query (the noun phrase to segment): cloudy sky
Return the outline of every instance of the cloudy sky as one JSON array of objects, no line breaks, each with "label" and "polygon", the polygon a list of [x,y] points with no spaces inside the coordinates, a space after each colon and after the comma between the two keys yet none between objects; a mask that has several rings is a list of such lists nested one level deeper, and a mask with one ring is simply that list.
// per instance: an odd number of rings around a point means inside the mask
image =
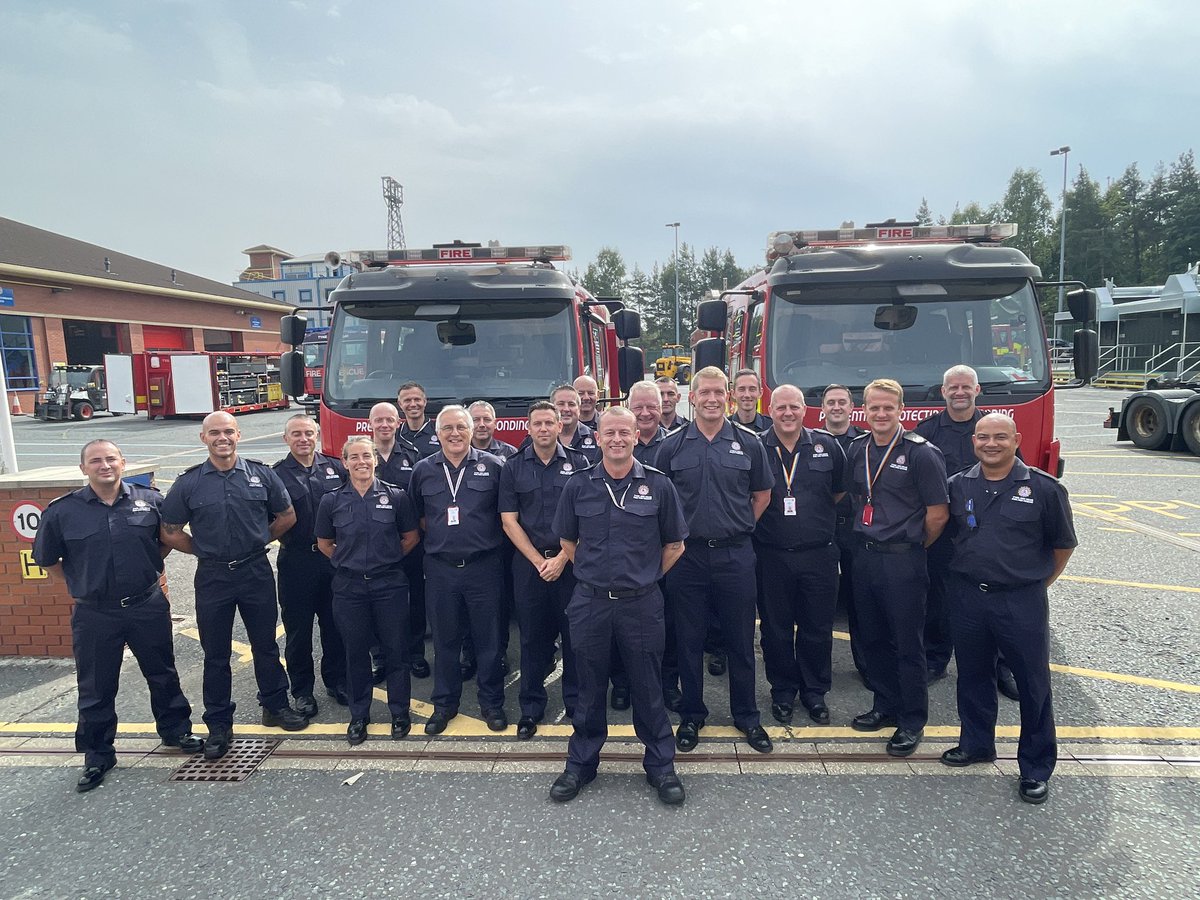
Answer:
[{"label": "cloudy sky", "polygon": [[415,3],[354,0],[141,0],[3,0],[4,48],[0,53],[0,106],[6,113],[0,148],[0,215],[228,282],[247,262],[240,250],[264,242],[296,254],[386,247],[386,217],[379,176],[392,175],[405,186],[404,226],[410,248],[453,239],[570,244],[580,269],[606,244],[646,267],[670,259],[673,232],[663,224],[679,220],[681,242],[732,249],[742,266],[759,262],[768,231],[911,216],[924,195],[936,216],[972,200],[998,200],[1015,167],[1039,167],[1053,196],[1062,189],[1062,165],[1048,150],[1069,143],[1072,178],[1081,164],[1103,185],[1135,160],[1145,173],[1196,145],[1200,91],[1193,55],[1200,40],[1200,21],[1191,2],[864,2],[823,4],[770,2]]}]

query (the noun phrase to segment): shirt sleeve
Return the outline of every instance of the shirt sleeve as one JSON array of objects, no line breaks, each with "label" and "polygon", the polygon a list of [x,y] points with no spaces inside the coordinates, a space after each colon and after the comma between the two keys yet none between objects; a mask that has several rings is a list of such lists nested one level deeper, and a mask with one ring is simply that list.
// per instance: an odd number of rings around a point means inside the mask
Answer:
[{"label": "shirt sleeve", "polygon": [[396,490],[393,495],[396,501],[397,519],[397,526],[400,533],[405,533],[419,530],[419,520],[412,500],[404,490]]},{"label": "shirt sleeve", "polygon": [[271,513],[278,514],[285,512],[293,505],[290,497],[282,480],[276,472],[268,467],[264,467],[268,492],[269,508]]},{"label": "shirt sleeve", "polygon": [[574,542],[579,540],[578,518],[574,510],[575,499],[578,493],[577,481],[578,475],[569,479],[560,496],[553,523],[552,530],[559,538]]},{"label": "shirt sleeve", "polygon": [[659,506],[659,523],[661,539],[664,546],[668,544],[684,541],[689,534],[683,509],[674,485],[670,480],[664,477],[659,488],[664,494]]},{"label": "shirt sleeve", "polygon": [[848,482],[846,478],[846,462],[845,453],[837,441],[833,440],[832,445],[829,452],[833,460],[831,487],[833,493],[841,493],[848,490]]},{"label": "shirt sleeve", "polygon": [[190,521],[190,511],[188,507],[187,482],[182,476],[175,481],[164,498],[160,508],[160,514],[163,522],[175,525],[184,525]]},{"label": "shirt sleeve", "polygon": [[1053,484],[1053,495],[1047,505],[1048,515],[1045,524],[1045,532],[1048,543],[1054,549],[1070,549],[1076,547],[1078,543],[1073,524],[1073,515],[1067,490],[1062,484]]},{"label": "shirt sleeve", "polygon": [[337,492],[330,492],[321,498],[315,517],[314,532],[315,537],[330,540],[336,540],[336,534],[332,520],[334,507],[336,503]]},{"label": "shirt sleeve", "polygon": [[775,483],[775,478],[772,472],[765,447],[761,440],[754,440],[755,449],[751,456],[751,490],[757,492],[771,489]]},{"label": "shirt sleeve", "polygon": [[43,514],[36,533],[33,551],[33,559],[40,567],[48,567],[58,564],[66,552],[59,523],[60,517],[60,510],[49,506]]},{"label": "shirt sleeve", "polygon": [[923,505],[928,506],[948,504],[946,468],[942,454],[934,445],[927,443],[921,446],[926,452],[917,453],[915,461],[918,493]]},{"label": "shirt sleeve", "polygon": [[502,513],[507,512],[519,512],[519,506],[515,489],[515,466],[507,464],[501,469],[499,481],[498,511]]},{"label": "shirt sleeve", "polygon": [[418,518],[418,520],[425,517],[425,510],[423,497],[421,489],[424,474],[428,469],[423,460],[414,465],[410,479],[408,495]]}]

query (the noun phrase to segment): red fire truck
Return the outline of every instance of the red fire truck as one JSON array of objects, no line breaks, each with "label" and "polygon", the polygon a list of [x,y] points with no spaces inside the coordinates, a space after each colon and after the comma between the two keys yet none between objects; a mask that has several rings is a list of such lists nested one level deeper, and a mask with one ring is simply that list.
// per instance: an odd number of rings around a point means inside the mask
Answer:
[{"label": "red fire truck", "polygon": [[133,354],[107,354],[104,358],[110,411],[118,414],[146,411],[148,419],[200,415],[219,410],[237,413],[286,408],[290,405],[281,385],[280,353],[237,352],[145,351]]},{"label": "red fire truck", "polygon": [[303,392],[306,397],[315,397],[319,396],[322,386],[328,339],[329,327],[309,328],[306,333],[302,348],[304,361],[304,388]]},{"label": "red fire truck", "polygon": [[[367,433],[369,408],[379,401],[395,402],[400,384],[416,380],[426,389],[431,417],[444,405],[487,400],[497,409],[497,437],[517,445],[524,437],[528,407],[534,401],[547,399],[552,388],[587,373],[600,384],[602,401],[619,399],[633,382],[644,378],[642,350],[624,343],[640,336],[640,317],[616,300],[598,300],[552,264],[570,258],[566,246],[489,246],[457,242],[423,249],[364,252],[365,271],[349,274],[329,297],[334,307],[319,407],[323,452],[337,454],[348,435]],[[282,361],[285,391],[293,395],[303,392],[303,354],[292,350]],[[304,317],[285,317],[281,325],[283,341],[295,347],[303,342]]]},{"label": "red fire truck", "polygon": [[[775,232],[768,237],[767,268],[698,308],[698,330],[723,335],[697,340],[693,372],[713,363],[732,372],[746,367],[758,372],[764,384],[764,409],[774,386],[788,383],[803,389],[809,408],[806,424],[820,427],[820,394],[831,382],[848,386],[861,405],[863,387],[874,378],[889,377],[902,383],[905,393],[904,421],[908,428],[945,407],[939,391],[945,369],[964,363],[976,369],[981,385],[980,408],[1012,414],[1022,434],[1024,459],[1051,473],[1061,473],[1060,444],[1054,433],[1054,390],[1037,290],[1060,282],[1040,282],[1041,271],[1020,252],[999,243],[1017,234],[1014,224],[934,226],[889,222],[869,227]],[[1094,332],[1080,331],[1082,358],[1077,358],[1077,375],[1086,382],[1086,368],[1095,355],[1082,346]],[[855,410],[855,424],[866,425],[861,410]]]}]

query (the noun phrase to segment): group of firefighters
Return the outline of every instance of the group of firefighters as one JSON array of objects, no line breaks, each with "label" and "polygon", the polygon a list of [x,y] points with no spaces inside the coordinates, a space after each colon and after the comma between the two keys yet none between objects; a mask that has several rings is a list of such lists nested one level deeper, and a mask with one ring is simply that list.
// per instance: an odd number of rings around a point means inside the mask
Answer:
[{"label": "group of firefighters", "polygon": [[[754,750],[774,749],[758,710],[754,643],[757,624],[774,720],[791,726],[798,701],[814,724],[829,724],[834,614],[839,596],[846,602],[854,660],[874,702],[850,724],[865,733],[893,727],[886,752],[902,758],[918,749],[928,715],[927,683],[942,677],[955,652],[961,741],[940,758],[951,767],[995,759],[998,663],[1011,670],[1020,704],[1019,797],[1044,802],[1057,755],[1050,689],[1047,588],[1062,572],[1076,543],[1066,491],[1056,480],[1019,459],[1020,434],[1010,416],[978,411],[975,371],[956,365],[943,378],[946,409],[909,431],[902,426],[903,388],[890,378],[873,380],[861,393],[866,429],[852,426],[853,394],[830,384],[821,397],[823,429],[807,428],[804,391],[779,384],[760,413],[761,385],[755,372],[702,368],[691,379],[692,422],[678,415],[679,388],[668,378],[634,384],[624,405],[600,409],[598,384],[586,375],[528,407],[528,439],[517,449],[495,439],[496,414],[487,402],[446,406],[430,421],[423,388],[412,381],[369,411],[370,435],[350,436],[337,459],[320,453],[318,423],[301,413],[285,423],[286,457],[272,467],[238,454],[238,424],[228,413],[211,413],[200,428],[208,459],[180,475],[166,495],[122,481],[125,459],[111,440],[91,440],[80,453],[87,485],[48,506],[34,545],[38,565],[61,568],[76,604],[72,625],[79,689],[76,747],[86,757],[77,790],[92,790],[115,764],[115,700],[123,647],[130,646],[149,684],[155,722],[163,743],[216,760],[231,749],[234,709],[230,661],[235,611],[249,636],[263,724],[300,731],[318,714],[312,626],[320,624],[322,681],[329,696],[349,708],[348,743],[367,739],[373,684],[385,683],[392,740],[411,733],[410,678],[434,677],[425,734],[439,735],[459,712],[463,683],[474,675],[481,717],[494,732],[509,728],[503,687],[511,617],[519,625],[519,740],[532,738],[546,714],[548,682],[560,650],[562,698],[573,727],[564,771],[549,790],[552,800],[569,801],[594,777],[607,733],[607,708],[631,709],[648,781],[665,804],[684,802],[674,754],[694,750],[708,718],[703,673],[727,674],[731,719]],[[159,584],[164,558],[172,549],[197,556],[194,607],[204,658],[204,741],[195,735],[175,667],[169,608]],[[285,628],[284,669],[274,632],[279,611]],[[278,592],[266,548],[278,539]],[[432,635],[433,671],[424,657],[427,632]]]}]

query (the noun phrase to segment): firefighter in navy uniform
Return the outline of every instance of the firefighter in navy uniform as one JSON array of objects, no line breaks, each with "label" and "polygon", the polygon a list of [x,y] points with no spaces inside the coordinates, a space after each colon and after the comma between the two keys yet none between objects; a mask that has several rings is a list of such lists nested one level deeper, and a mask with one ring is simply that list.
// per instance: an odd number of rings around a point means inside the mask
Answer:
[{"label": "firefighter in navy uniform", "polygon": [[1052,712],[1049,655],[1048,587],[1062,574],[1077,543],[1066,489],[1054,478],[1016,458],[1021,438],[1011,417],[994,412],[978,419],[973,438],[978,464],[950,478],[950,509],[958,526],[948,584],[958,670],[957,695],[961,727],[959,745],[942,754],[944,764],[957,767],[995,759],[996,694],[993,681],[998,650],[1007,659],[1018,686],[1021,724],[1017,756],[1020,775],[1018,790],[1021,800],[1036,804],[1046,801],[1057,754],[1055,726]]},{"label": "firefighter in navy uniform", "polygon": [[532,404],[527,418],[530,444],[507,461],[501,473],[498,507],[503,527],[517,551],[513,561],[514,602],[520,637],[520,666],[518,739],[532,739],[545,714],[547,696],[544,680],[553,662],[555,638],[561,634],[563,672],[561,681],[564,704],[569,715],[575,711],[578,689],[575,661],[566,620],[566,608],[576,583],[570,558],[553,531],[553,519],[562,490],[574,473],[590,468],[582,453],[562,446],[558,440],[561,424],[557,409],[546,400]]},{"label": "firefighter in navy uniform", "polygon": [[599,409],[598,410],[599,388],[596,380],[588,375],[582,375],[573,380],[572,384],[579,396],[579,421],[594,432],[598,427]]},{"label": "firefighter in navy uniform", "polygon": [[343,461],[349,472],[349,483],[323,498],[316,516],[315,531],[321,553],[332,561],[335,571],[333,578],[333,609],[345,644],[346,676],[351,720],[346,735],[350,745],[361,744],[366,738],[370,717],[372,676],[369,651],[373,646],[382,649],[392,740],[400,740],[411,732],[411,673],[408,650],[408,596],[402,558],[419,543],[417,514],[406,492],[377,478],[375,448],[369,436],[349,437],[342,449]]},{"label": "firefighter in navy uniform", "polygon": [[474,429],[472,437],[472,446],[476,449],[490,453],[505,461],[517,453],[516,447],[495,437],[496,425],[496,415],[494,407],[486,401],[475,401],[468,408],[474,423]]},{"label": "firefighter in navy uniform", "polygon": [[[376,451],[377,464],[376,478],[409,492],[413,468],[421,455],[416,445],[399,434],[400,415],[398,409],[392,403],[382,402],[371,407],[368,420]],[[410,665],[413,677],[428,678],[431,670],[425,657],[425,636],[427,625],[425,587],[423,567],[423,547],[419,542],[417,547],[405,555],[402,565],[407,579]],[[379,654],[373,653],[373,676],[375,685],[380,683],[387,677]]]},{"label": "firefighter in navy uniform", "polygon": [[[837,518],[836,541],[839,553],[838,603],[846,610],[850,649],[855,668],[868,687],[866,662],[863,657],[862,642],[859,634],[858,619],[853,596],[853,552],[855,540],[853,529],[853,504],[851,495],[847,492],[837,504]],[[849,388],[839,384],[830,384],[823,390],[821,401],[823,429],[836,439],[843,452],[847,452],[852,440],[865,432],[851,423],[850,416],[854,408],[853,396]]]},{"label": "firefighter in navy uniform", "polygon": [[735,375],[733,382],[733,394],[736,406],[735,411],[728,417],[731,423],[738,424],[759,435],[772,426],[772,418],[759,412],[758,406],[762,396],[761,382],[757,373],[751,369],[741,369]]},{"label": "firefighter in navy uniform", "polygon": [[761,723],[755,692],[754,638],[757,592],[754,549],[750,540],[757,520],[770,501],[773,479],[765,451],[757,435],[725,420],[729,381],[720,369],[708,366],[692,376],[692,399],[696,418],[688,427],[672,432],[660,443],[654,465],[670,478],[678,492],[692,536],[680,561],[666,577],[675,615],[682,699],[676,745],[684,753],[695,748],[708,712],[703,700],[703,650],[710,620],[719,620],[729,664],[730,706],[734,725],[746,735],[749,745],[760,752],[771,752],[772,743]]},{"label": "firefighter in navy uniform", "polygon": [[400,425],[399,436],[416,447],[422,460],[441,450],[434,420],[426,417],[427,397],[425,390],[419,383],[410,381],[401,385],[398,392],[396,404],[405,419]]},{"label": "firefighter in navy uniform", "polygon": [[[306,729],[309,720],[288,705],[288,678],[281,664],[276,639],[277,609],[276,584],[265,546],[293,526],[297,517],[284,485],[268,465],[236,454],[240,433],[233,415],[214,411],[203,420],[200,438],[209,451],[207,461],[184,471],[174,483],[161,506],[161,541],[173,549],[197,556],[194,582],[196,619],[204,655],[204,720],[210,732],[203,751],[207,759],[222,758],[232,742],[234,710],[231,664],[234,613],[240,613],[251,648],[263,724],[291,731]],[[191,535],[182,530],[190,522]]]},{"label": "firefighter in navy uniform", "polygon": [[478,662],[477,689],[482,716],[493,732],[507,729],[499,648],[503,568],[501,554],[504,537],[497,506],[502,460],[470,447],[473,426],[469,412],[460,405],[448,405],[439,412],[436,425],[441,451],[421,460],[414,469],[410,492],[425,533],[425,568],[434,645],[434,684],[431,700],[435,709],[425,727],[426,734],[440,734],[457,714],[463,685],[460,655],[466,634],[471,636]]},{"label": "firefighter in navy uniform", "polygon": [[567,613],[579,675],[579,692],[565,770],[549,789],[552,801],[569,801],[594,778],[607,732],[606,694],[613,642],[617,645],[630,680],[634,730],[645,748],[643,764],[648,782],[655,788],[662,803],[684,803],[684,789],[675,771],[671,728],[661,691],[661,660],[664,641],[663,604],[658,582],[680,557],[688,530],[672,483],[661,473],[636,461],[631,454],[637,438],[633,413],[614,406],[601,413],[599,434],[604,460],[596,467],[573,476],[562,491],[553,527],[574,563],[577,582]]},{"label": "firefighter in navy uniform", "polygon": [[668,376],[661,376],[655,379],[655,383],[659,390],[662,406],[662,410],[660,423],[668,432],[680,427],[686,426],[691,421],[677,412],[677,405],[680,398],[679,388],[674,379]]},{"label": "firefighter in navy uniform", "polygon": [[852,719],[852,727],[861,731],[876,731],[893,724],[897,727],[886,748],[890,756],[910,756],[920,744],[929,713],[923,635],[925,597],[928,589],[926,549],[940,535],[949,516],[944,463],[940,451],[923,438],[905,430],[900,419],[903,408],[903,388],[891,379],[877,379],[864,388],[864,406],[869,432],[851,442],[847,463],[847,483],[855,497],[854,531],[858,539],[854,560],[854,590],[870,686],[874,693],[873,709]]},{"label": "firefighter in navy uniform", "polygon": [[803,427],[806,410],[802,391],[793,385],[780,385],[773,390],[771,400],[772,427],[762,437],[774,478],[770,503],[758,521],[754,535],[760,590],[759,602],[762,651],[766,676],[771,688],[773,717],[779,722],[790,725],[797,697],[815,723],[828,724],[830,716],[825,697],[832,684],[832,633],[837,594],[836,504],[844,492],[845,457],[837,441],[824,432]]},{"label": "firefighter in navy uniform", "polygon": [[170,609],[159,583],[165,551],[159,540],[161,495],[155,490],[121,482],[126,464],[121,451],[109,440],[93,440],[82,448],[79,465],[89,484],[50,503],[42,517],[33,548],[34,562],[49,570],[61,565],[74,605],[71,624],[78,691],[78,717],[74,747],[84,754],[84,769],[75,788],[82,793],[97,787],[116,762],[114,743],[118,722],[115,705],[124,648],[128,644],[147,682],[157,730],[164,744],[196,754],[204,743],[191,733],[191,706],[182,693],[175,665]]},{"label": "firefighter in navy uniform", "polygon": [[310,719],[317,715],[318,706],[314,696],[313,629],[315,617],[320,629],[321,651],[321,676],[328,695],[346,706],[346,663],[342,639],[334,620],[332,605],[332,568],[327,558],[318,550],[314,529],[316,513],[323,496],[339,489],[345,481],[346,473],[341,461],[319,453],[319,426],[309,415],[299,414],[287,419],[284,430],[284,440],[290,453],[272,467],[283,482],[297,515],[296,525],[279,537],[280,547],[277,561],[279,605],[285,632],[284,655],[295,709]]},{"label": "firefighter in navy uniform", "polygon": [[551,391],[550,400],[559,411],[562,422],[562,432],[559,442],[583,453],[588,458],[589,464],[594,465],[599,462],[601,454],[592,429],[580,422],[580,400],[578,392],[572,385],[562,385]]}]

